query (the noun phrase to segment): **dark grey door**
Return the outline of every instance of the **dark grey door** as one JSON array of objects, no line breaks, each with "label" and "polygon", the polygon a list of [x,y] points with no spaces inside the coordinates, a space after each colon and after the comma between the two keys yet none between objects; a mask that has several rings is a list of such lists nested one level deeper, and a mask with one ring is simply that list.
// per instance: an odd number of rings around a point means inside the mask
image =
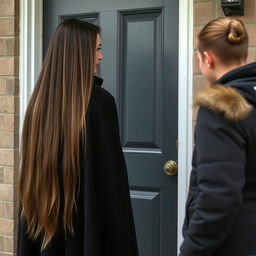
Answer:
[{"label": "dark grey door", "polygon": [[119,113],[120,129],[123,148],[127,162],[129,178],[140,256],[174,256],[177,251],[177,176],[167,176],[162,169],[167,160],[177,160],[177,150],[176,146],[177,132],[177,110],[178,90],[177,86],[178,58],[178,0],[44,0],[44,50],[48,45],[50,36],[60,20],[69,17],[75,17],[99,24],[102,29],[103,54],[105,58],[102,62],[100,74],[104,80],[104,87],[110,91],[116,98]]}]

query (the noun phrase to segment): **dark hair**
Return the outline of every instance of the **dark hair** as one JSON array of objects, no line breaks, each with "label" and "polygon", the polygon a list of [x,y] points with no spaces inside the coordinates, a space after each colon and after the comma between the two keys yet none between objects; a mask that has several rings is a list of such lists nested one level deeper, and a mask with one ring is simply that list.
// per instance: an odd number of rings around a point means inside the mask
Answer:
[{"label": "dark hair", "polygon": [[68,19],[59,24],[52,37],[44,62],[39,78],[28,105],[25,117],[22,135],[19,190],[22,210],[22,215],[26,221],[30,237],[34,239],[42,236],[42,250],[47,246],[61,225],[65,231],[73,232],[72,216],[76,207],[76,200],[79,188],[80,148],[81,135],[85,131],[86,123],[86,115],[93,84],[97,34],[101,33],[99,27],[89,23],[73,19]]},{"label": "dark hair", "polygon": [[206,24],[200,32],[197,37],[197,47],[199,52],[202,53],[207,50],[213,51],[216,55],[223,63],[236,62],[246,61],[248,53],[248,35],[245,27],[242,21],[236,18],[228,18],[218,18],[213,20]]}]

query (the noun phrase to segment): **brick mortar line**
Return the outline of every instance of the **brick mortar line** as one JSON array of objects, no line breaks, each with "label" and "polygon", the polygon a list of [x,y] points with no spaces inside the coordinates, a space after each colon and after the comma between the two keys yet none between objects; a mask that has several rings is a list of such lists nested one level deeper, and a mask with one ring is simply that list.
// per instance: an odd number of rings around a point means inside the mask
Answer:
[{"label": "brick mortar line", "polygon": [[[1,168],[5,168],[7,167],[1,166],[0,167]],[[14,170],[14,172],[17,171],[19,170]],[[13,185],[13,184],[12,183],[12,185]],[[0,201],[1,201],[1,200],[0,199]]]},{"label": "brick mortar line", "polygon": [[[16,219],[12,219],[15,225],[16,223],[17,225],[17,220]],[[6,220],[4,218],[0,218],[0,220]],[[5,236],[5,235],[4,234],[4,236]]]},{"label": "brick mortar line", "polygon": [[12,149],[14,148],[10,147],[0,146],[0,149]]},{"label": "brick mortar line", "polygon": [[[0,130],[0,133],[6,135],[7,136],[12,135],[16,136],[20,133],[16,132],[6,131]],[[13,149],[13,147],[9,148],[11,147],[4,146],[0,146],[1,149],[8,148]]]},{"label": "brick mortar line", "polygon": [[[254,17],[255,19],[255,21],[244,21],[245,25],[254,25],[255,24],[256,26],[256,17]],[[238,18],[239,18],[239,17],[238,16]]]},{"label": "brick mortar line", "polygon": [[[13,75],[0,75],[0,78],[6,78],[6,79],[10,78],[14,78],[19,80],[19,76]],[[15,56],[14,55],[14,57],[15,57]]]},{"label": "brick mortar line", "polygon": [[13,220],[15,218],[11,217],[6,218],[8,217],[4,218],[0,218],[3,220],[3,219],[6,220]]},{"label": "brick mortar line", "polygon": [[194,6],[198,4],[205,3],[216,3],[216,0],[207,0],[203,1],[193,1],[193,4]]},{"label": "brick mortar line", "polygon": [[12,35],[14,36],[0,36],[0,39],[19,39],[20,37],[16,35]]},{"label": "brick mortar line", "polygon": [[[19,96],[17,95],[9,95],[12,96],[15,98],[19,98]],[[7,96],[5,95],[1,95],[1,97],[3,96]],[[0,113],[2,113],[1,111]]]},{"label": "brick mortar line", "polygon": [[[8,133],[12,133],[16,135],[20,134],[19,133],[19,131],[17,130],[13,131],[9,130],[0,129],[0,132]],[[0,146],[0,148],[1,148],[1,147]]]},{"label": "brick mortar line", "polygon": [[18,94],[12,95],[14,94],[0,94],[0,98],[2,96],[9,96],[7,97],[11,96],[15,96],[13,97],[20,96]]},{"label": "brick mortar line", "polygon": [[3,253],[5,255],[9,255],[7,256],[11,255],[9,256],[15,256],[17,255],[10,252],[4,251],[0,251],[1,255]]},{"label": "brick mortar line", "polygon": [[[256,49],[256,42],[255,44],[250,45],[249,44],[248,49]],[[197,53],[197,50],[194,46],[193,51],[193,53]],[[0,77],[1,79],[1,75]],[[249,55],[248,54],[248,56],[249,56]]]},{"label": "brick mortar line", "polygon": [[7,165],[9,166],[5,165],[1,165],[1,167],[7,168],[11,168],[19,166],[17,165],[19,164],[15,165]]},{"label": "brick mortar line", "polygon": [[12,18],[17,19],[21,18],[19,17],[21,16],[14,14],[10,15],[2,15],[1,14],[0,19]]},{"label": "brick mortar line", "polygon": [[[16,114],[18,113],[15,112],[0,112],[3,114],[7,113],[15,115]],[[0,97],[2,97],[1,95]],[[8,95],[8,97],[9,97],[9,96]]]},{"label": "brick mortar line", "polygon": [[[4,113],[0,112],[0,116],[5,116],[5,115],[9,116],[13,116],[13,115],[14,114]],[[17,116],[18,118],[19,114],[15,114],[14,116]]]},{"label": "brick mortar line", "polygon": [[[7,168],[18,167],[18,163],[17,165],[1,165],[1,167]],[[18,153],[18,150],[17,151]]]},{"label": "brick mortar line", "polygon": [[13,15],[2,15],[4,16],[0,16],[0,20],[3,19],[10,18],[15,19],[19,19],[20,17],[21,16]]},{"label": "brick mortar line", "polygon": [[14,57],[19,57],[19,55],[0,55],[0,59],[1,57],[5,58]]},{"label": "brick mortar line", "polygon": [[[14,206],[13,210],[17,210],[17,205],[15,204],[19,203],[19,200],[14,200],[16,201],[10,201],[8,202],[4,201],[0,201],[2,203],[4,203],[13,204]],[[4,217],[0,217],[1,218],[6,218]]]},{"label": "brick mortar line", "polygon": [[[1,146],[0,145],[0,149],[13,149],[13,147]],[[1,130],[1,132],[2,132],[2,131]],[[6,132],[5,131],[5,133],[6,133]]]},{"label": "brick mortar line", "polygon": [[16,94],[0,94],[0,96],[6,96],[10,97],[11,96],[16,97],[20,95]]},{"label": "brick mortar line", "polygon": [[11,255],[9,256],[15,256],[17,255],[6,251],[0,251],[1,255],[3,253],[5,255],[9,255],[7,256]]},{"label": "brick mortar line", "polygon": [[[18,152],[19,150],[19,148],[0,148],[0,149],[7,150],[5,149],[9,150],[7,149]],[[9,167],[7,166],[12,167],[13,166],[13,167],[17,165],[1,165],[3,167]]]},{"label": "brick mortar line", "polygon": [[[1,200],[0,199],[0,203],[15,203],[13,204],[19,203],[19,199],[18,201],[17,199],[13,201]],[[18,186],[14,185],[12,185],[16,187]],[[1,218],[0,217],[0,219],[1,219]]]},{"label": "brick mortar line", "polygon": [[[14,148],[10,148],[10,150],[16,150]],[[0,149],[1,149],[1,148],[0,147]]]},{"label": "brick mortar line", "polygon": [[[12,133],[16,135],[16,136],[19,135],[19,131],[14,131],[8,130],[0,129],[0,132],[3,133]],[[1,148],[1,147],[0,146],[0,148]]]},{"label": "brick mortar line", "polygon": [[8,216],[4,217],[2,216],[0,219],[1,219],[4,220],[2,219],[14,220],[14,216],[17,214],[13,213],[18,210],[17,203],[14,203],[14,206],[11,212],[13,215],[13,217]]},{"label": "brick mortar line", "polygon": [[[13,253],[10,253],[5,251],[0,251],[0,253],[3,253],[7,255],[13,256],[14,254]],[[16,254],[15,254],[16,255]]]},{"label": "brick mortar line", "polygon": [[[255,16],[255,21],[244,21],[244,24],[247,25],[256,25],[256,18]],[[202,28],[205,24],[206,26],[206,23],[204,24],[194,24],[193,28]],[[243,15],[242,17],[244,17]],[[209,20],[210,22],[210,19]]]},{"label": "brick mortar line", "polygon": [[[0,220],[6,220],[8,218],[0,218]],[[12,218],[7,220],[12,220],[15,224],[15,220]]]},{"label": "brick mortar line", "polygon": [[199,73],[197,73],[192,77],[204,77],[203,74]]},{"label": "brick mortar line", "polygon": [[197,76],[202,75],[202,73],[193,73],[193,76]]},{"label": "brick mortar line", "polygon": [[[9,112],[0,112],[0,114],[5,115],[6,114],[15,115],[13,116],[18,115],[18,116],[20,115],[16,112],[11,112],[13,113]],[[5,96],[0,96],[0,97],[4,97]],[[10,97],[9,95],[8,97]]]},{"label": "brick mortar line", "polygon": [[[196,28],[203,28],[203,26],[207,24],[207,22],[212,20],[213,19],[209,19],[206,23],[195,24],[193,27]],[[248,25],[256,25],[256,21],[253,21],[249,22],[244,22],[245,26]]]},{"label": "brick mortar line", "polygon": [[[16,187],[17,185],[18,187],[18,182],[14,183],[0,183],[2,185],[12,185]],[[15,201],[4,201],[0,200],[0,202],[7,203],[12,203]]]},{"label": "brick mortar line", "polygon": [[[9,57],[14,57],[13,58],[18,60],[20,57],[19,55],[15,56],[16,55],[12,55]],[[7,58],[4,56],[0,56],[0,60],[1,59]],[[6,56],[8,57],[10,56]]]},{"label": "brick mortar line", "polygon": [[17,94],[0,94],[0,96],[6,96],[11,97],[9,96],[14,96],[15,97],[20,95]]},{"label": "brick mortar line", "polygon": [[4,167],[11,168],[19,165],[11,165],[9,166],[1,166]]},{"label": "brick mortar line", "polygon": [[[15,211],[19,209],[16,209],[14,208],[19,206],[17,204],[19,203],[14,203],[14,206],[13,213],[15,217]],[[0,217],[0,221],[1,220],[5,219],[14,220],[14,218]],[[8,202],[9,203],[13,203],[13,201],[9,201]],[[8,201],[2,201],[0,202],[6,202]]]},{"label": "brick mortar line", "polygon": [[[13,147],[1,146],[0,145],[0,149],[13,149]],[[1,133],[4,132],[2,133],[7,133],[5,131],[1,131]],[[15,135],[18,135],[18,133],[15,133]],[[11,131],[10,133],[12,133]],[[10,134],[9,133],[9,135],[10,135]]]}]

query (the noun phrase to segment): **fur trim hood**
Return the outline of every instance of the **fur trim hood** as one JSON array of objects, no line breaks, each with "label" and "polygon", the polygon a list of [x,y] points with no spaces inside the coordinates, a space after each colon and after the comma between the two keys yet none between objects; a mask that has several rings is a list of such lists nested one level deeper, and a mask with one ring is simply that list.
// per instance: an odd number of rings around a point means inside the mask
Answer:
[{"label": "fur trim hood", "polygon": [[223,114],[225,118],[231,121],[239,121],[243,120],[248,116],[252,109],[252,106],[247,102],[243,96],[234,89],[230,87],[226,87],[221,85],[215,85],[215,86],[208,88],[203,89],[197,96],[195,102],[195,106],[199,106],[205,107],[217,113]]},{"label": "fur trim hood", "polygon": [[240,67],[230,71],[216,81],[215,85],[209,88],[203,89],[197,96],[195,102],[195,106],[202,106],[207,108],[217,113],[221,113],[227,119],[231,121],[240,121],[245,119],[249,115],[253,108],[256,108],[256,62],[255,62]]}]

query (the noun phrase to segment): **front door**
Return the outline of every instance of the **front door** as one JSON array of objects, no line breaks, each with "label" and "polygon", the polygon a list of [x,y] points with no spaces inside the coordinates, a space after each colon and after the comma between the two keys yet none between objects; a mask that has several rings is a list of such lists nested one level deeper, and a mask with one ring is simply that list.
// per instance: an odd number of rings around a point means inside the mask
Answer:
[{"label": "front door", "polygon": [[104,80],[104,87],[115,96],[118,108],[121,139],[127,163],[131,194],[140,256],[175,256],[177,252],[177,176],[169,176],[163,171],[163,167],[168,160],[177,160],[177,119],[178,90],[177,86],[178,68],[178,0],[44,0],[44,53],[46,50],[51,36],[56,26],[61,20],[72,17],[88,21],[100,25],[103,47],[102,52],[105,57],[101,64],[100,75]]}]

